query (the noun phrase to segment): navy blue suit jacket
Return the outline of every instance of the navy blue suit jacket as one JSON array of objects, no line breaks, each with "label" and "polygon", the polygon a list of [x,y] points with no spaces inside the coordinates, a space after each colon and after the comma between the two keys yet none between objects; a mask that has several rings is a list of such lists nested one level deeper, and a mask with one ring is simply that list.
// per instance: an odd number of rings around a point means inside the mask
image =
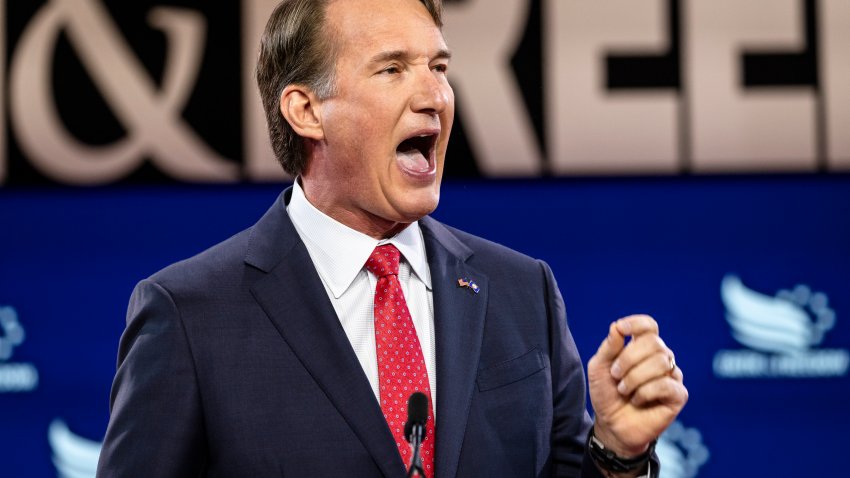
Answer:
[{"label": "navy blue suit jacket", "polygon": [[[307,251],[286,213],[287,191],[253,227],[192,258],[169,267],[138,284],[131,299],[111,397],[111,417],[99,463],[98,476],[206,477],[319,476],[403,477],[406,471],[371,387],[340,324]],[[563,301],[547,264],[449,227],[427,217],[420,220],[432,275],[437,369],[436,477],[601,476],[584,453],[584,441],[591,422],[586,411],[583,367],[566,323]],[[470,278],[480,286],[480,294],[458,285],[458,278]]]}]

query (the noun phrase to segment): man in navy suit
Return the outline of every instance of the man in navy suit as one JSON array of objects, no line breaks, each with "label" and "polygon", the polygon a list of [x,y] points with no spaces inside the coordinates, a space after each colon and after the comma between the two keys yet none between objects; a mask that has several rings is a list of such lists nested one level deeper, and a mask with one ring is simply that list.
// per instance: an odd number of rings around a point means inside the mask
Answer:
[{"label": "man in navy suit", "polygon": [[[387,286],[400,296],[386,310],[404,310],[388,328],[409,331],[403,350],[417,357],[401,364],[421,370],[414,388],[430,397],[425,450],[428,476],[657,476],[652,444],[688,401],[681,374],[650,316],[631,316],[614,322],[587,368],[595,421],[586,412],[584,371],[566,323],[563,301],[547,264],[444,225],[427,216],[435,209],[454,110],[454,97],[446,77],[451,54],[442,36],[440,0],[286,0],[272,13],[262,43],[256,72],[276,156],[296,181],[253,227],[190,259],[168,267],[138,285],[131,300],[112,393],[112,411],[97,476],[312,476],[398,477],[405,476],[409,452],[397,430],[400,411],[388,399],[398,365],[387,362],[382,308]],[[398,260],[385,275],[369,263],[389,249]]]}]

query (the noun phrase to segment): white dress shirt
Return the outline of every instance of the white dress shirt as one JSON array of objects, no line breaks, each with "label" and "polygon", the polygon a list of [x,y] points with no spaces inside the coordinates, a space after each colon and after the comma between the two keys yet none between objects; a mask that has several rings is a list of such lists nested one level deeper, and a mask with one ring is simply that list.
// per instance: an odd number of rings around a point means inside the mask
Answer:
[{"label": "white dress shirt", "polygon": [[314,264],[341,324],[362,367],[376,397],[380,401],[373,304],[377,277],[365,269],[364,265],[376,246],[389,243],[397,247],[402,256],[398,277],[421,345],[429,380],[432,402],[436,414],[436,381],[433,301],[430,272],[427,261],[424,241],[418,222],[414,222],[394,237],[379,241],[348,227],[326,215],[310,203],[296,179],[287,211]]}]

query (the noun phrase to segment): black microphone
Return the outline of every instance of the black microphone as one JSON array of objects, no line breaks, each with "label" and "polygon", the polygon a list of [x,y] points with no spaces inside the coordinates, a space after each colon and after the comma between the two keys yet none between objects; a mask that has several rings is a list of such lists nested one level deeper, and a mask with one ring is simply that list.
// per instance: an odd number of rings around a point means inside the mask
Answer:
[{"label": "black microphone", "polygon": [[422,433],[427,422],[428,410],[428,400],[426,395],[420,392],[415,392],[408,398],[408,419],[405,425],[404,435],[407,441],[411,442],[411,434],[413,431],[414,425],[418,424],[423,426]]},{"label": "black microphone", "polygon": [[426,395],[420,392],[415,392],[408,398],[408,418],[404,428],[404,433],[405,439],[412,445],[413,453],[407,476],[408,478],[412,477],[414,472],[418,472],[420,477],[425,477],[420,454],[420,448],[426,432],[426,427],[428,415],[428,399]]}]

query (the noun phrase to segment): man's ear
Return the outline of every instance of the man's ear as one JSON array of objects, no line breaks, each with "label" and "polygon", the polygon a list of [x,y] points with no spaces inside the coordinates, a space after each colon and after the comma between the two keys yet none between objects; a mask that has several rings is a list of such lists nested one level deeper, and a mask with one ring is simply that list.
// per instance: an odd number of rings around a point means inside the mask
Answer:
[{"label": "man's ear", "polygon": [[280,110],[285,119],[299,136],[315,140],[324,140],[324,134],[319,106],[319,100],[311,90],[302,85],[291,84],[286,86],[282,92],[280,100]]}]

